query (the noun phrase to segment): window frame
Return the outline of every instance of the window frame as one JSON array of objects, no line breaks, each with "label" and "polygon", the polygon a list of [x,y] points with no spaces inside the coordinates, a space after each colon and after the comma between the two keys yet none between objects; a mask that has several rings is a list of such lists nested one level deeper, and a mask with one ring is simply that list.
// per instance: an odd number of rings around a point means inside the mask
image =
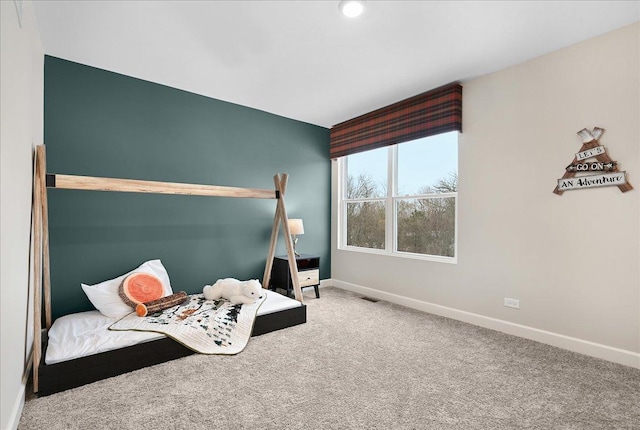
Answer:
[{"label": "window frame", "polygon": [[[458,192],[420,194],[397,196],[398,176],[398,145],[389,145],[387,149],[387,192],[385,197],[378,197],[350,199],[346,197],[346,187],[348,175],[348,156],[338,158],[338,192],[339,196],[338,209],[338,250],[390,256],[428,261],[457,264],[458,252]],[[398,238],[397,207],[399,201],[415,199],[449,198],[454,197],[455,206],[454,237],[454,257],[407,252],[398,250]],[[376,202],[381,200],[385,205],[385,249],[377,249],[347,245],[347,207],[348,203],[371,202]]]}]

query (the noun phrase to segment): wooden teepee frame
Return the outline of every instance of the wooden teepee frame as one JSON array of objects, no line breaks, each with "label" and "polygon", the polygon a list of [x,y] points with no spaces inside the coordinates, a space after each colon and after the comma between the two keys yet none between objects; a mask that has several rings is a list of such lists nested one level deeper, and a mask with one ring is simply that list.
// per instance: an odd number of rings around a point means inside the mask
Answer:
[{"label": "wooden teepee frame", "polygon": [[51,327],[51,291],[50,274],[47,188],[84,190],[169,194],[246,198],[276,199],[277,203],[268,254],[263,279],[263,288],[268,288],[269,284],[280,224],[282,224],[290,271],[296,300],[303,303],[290,227],[285,205],[285,195],[288,179],[287,173],[278,173],[273,177],[275,190],[163,182],[53,174],[46,174],[46,153],[44,144],[36,147],[34,181],[34,296],[34,342],[31,356],[28,362],[25,374],[29,374],[29,366],[33,366],[33,382],[34,392],[38,392],[38,368],[40,364],[42,351],[42,295],[44,291],[44,311],[46,330]]}]

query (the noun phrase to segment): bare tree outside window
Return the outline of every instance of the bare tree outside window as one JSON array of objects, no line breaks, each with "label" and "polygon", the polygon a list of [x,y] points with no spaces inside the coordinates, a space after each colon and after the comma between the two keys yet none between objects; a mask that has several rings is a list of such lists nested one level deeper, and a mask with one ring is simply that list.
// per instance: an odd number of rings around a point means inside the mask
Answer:
[{"label": "bare tree outside window", "polygon": [[[453,257],[455,256],[455,197],[431,197],[427,198],[405,199],[397,200],[397,250],[403,252]],[[451,173],[449,177],[440,179],[433,188],[427,186],[422,189],[420,194],[429,195],[440,193],[453,193],[457,191],[457,173]]]},{"label": "bare tree outside window", "polygon": [[[351,202],[347,203],[347,245],[352,246],[376,249],[385,249],[385,205],[384,201],[365,201],[363,202]],[[347,188],[346,193],[348,199],[364,199],[373,198],[378,195],[379,187],[370,175],[365,174],[361,174],[356,178],[350,175],[347,180]]]},{"label": "bare tree outside window", "polygon": [[[457,132],[435,137],[424,138],[402,144],[347,156],[342,203],[344,235],[342,243],[349,247],[380,250],[389,253],[408,253],[426,256],[456,258],[456,209],[458,182],[457,165]],[[386,243],[391,236],[394,243]]]}]

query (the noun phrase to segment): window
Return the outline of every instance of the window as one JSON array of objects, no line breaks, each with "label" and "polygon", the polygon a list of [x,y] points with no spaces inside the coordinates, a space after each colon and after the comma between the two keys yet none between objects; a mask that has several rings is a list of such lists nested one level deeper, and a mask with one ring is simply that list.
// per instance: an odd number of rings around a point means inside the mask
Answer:
[{"label": "window", "polygon": [[341,182],[343,186],[340,205],[341,248],[346,249],[408,256],[433,260],[452,262],[456,261],[457,190],[458,132],[450,132],[346,156],[340,159]]}]

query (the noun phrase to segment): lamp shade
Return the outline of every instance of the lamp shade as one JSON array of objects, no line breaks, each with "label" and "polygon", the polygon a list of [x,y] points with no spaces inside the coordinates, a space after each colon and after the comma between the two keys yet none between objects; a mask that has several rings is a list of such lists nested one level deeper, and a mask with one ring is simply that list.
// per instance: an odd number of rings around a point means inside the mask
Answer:
[{"label": "lamp shade", "polygon": [[303,221],[302,219],[289,219],[290,233],[293,235],[299,235],[304,234],[304,230]]}]

